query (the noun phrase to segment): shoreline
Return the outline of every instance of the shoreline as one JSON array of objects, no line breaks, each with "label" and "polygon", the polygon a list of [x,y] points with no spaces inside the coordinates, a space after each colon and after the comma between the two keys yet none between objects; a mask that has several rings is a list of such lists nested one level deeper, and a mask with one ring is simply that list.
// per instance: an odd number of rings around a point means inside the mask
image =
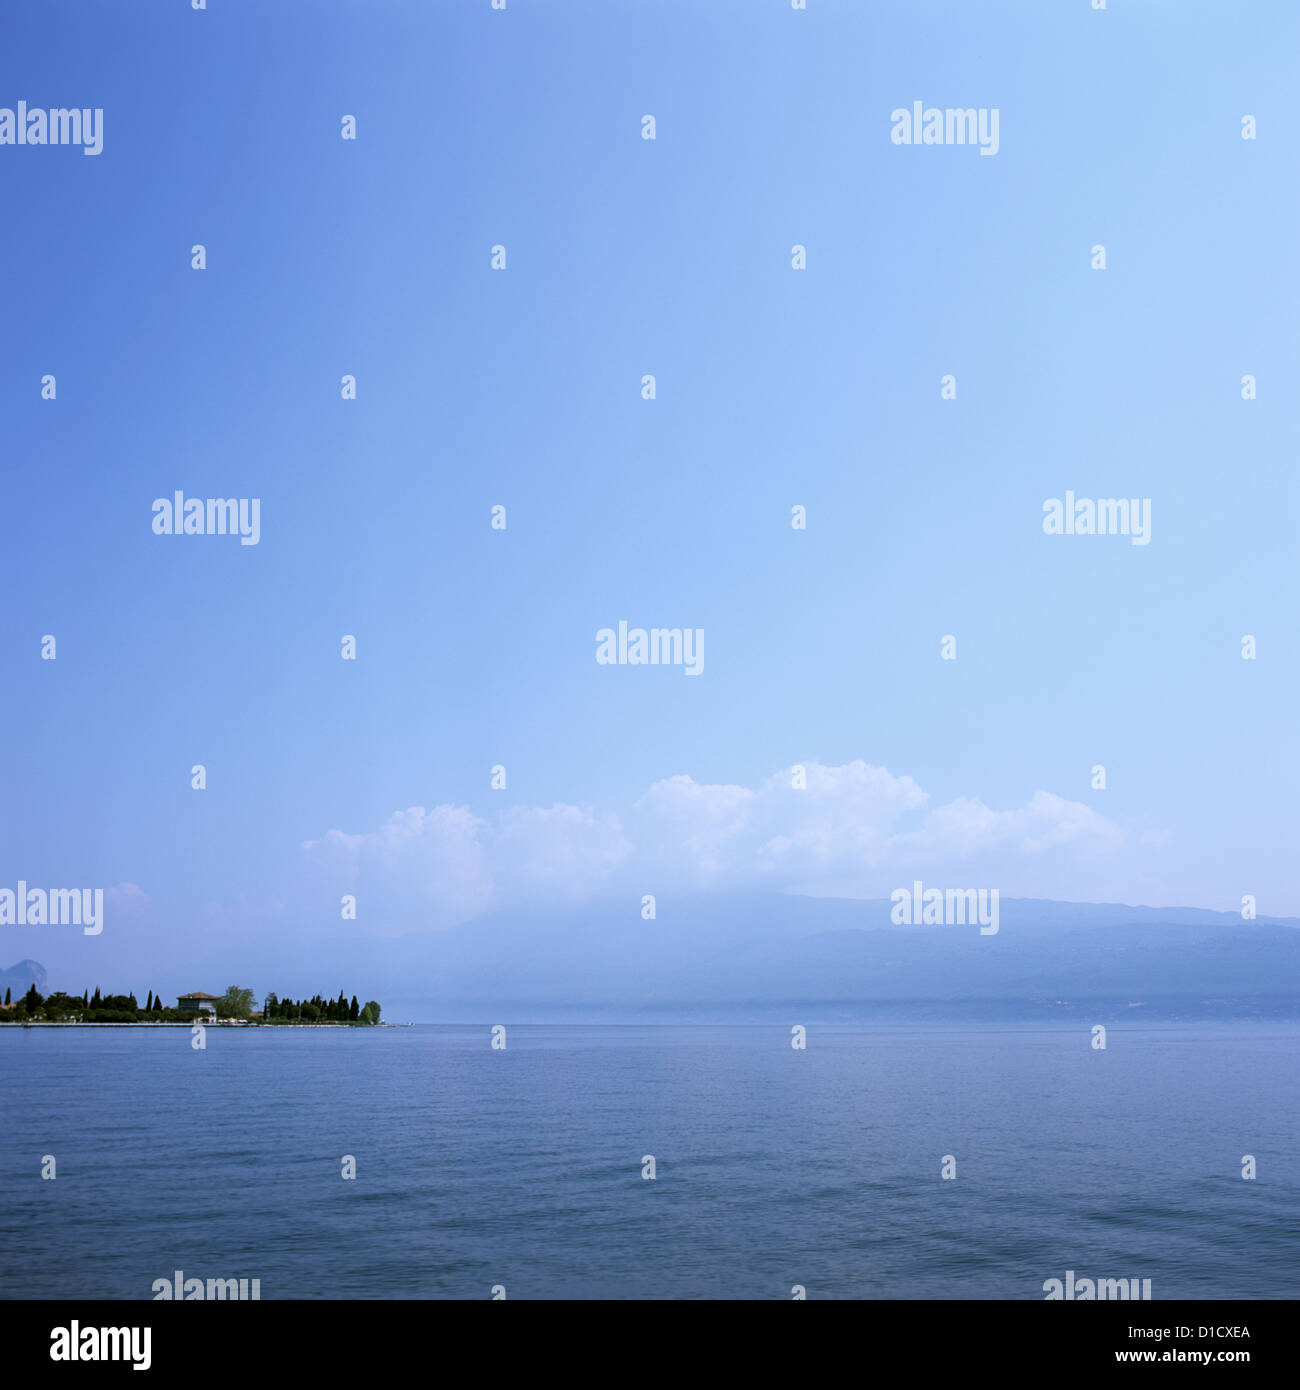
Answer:
[{"label": "shoreline", "polygon": [[[196,1024],[188,1021],[144,1021],[127,1023],[115,1022],[88,1022],[37,1020],[12,1021],[0,1020],[0,1027],[25,1028],[171,1028],[192,1029]],[[297,1021],[278,1023],[263,1023],[229,1020],[225,1021],[200,1022],[204,1028],[266,1028],[274,1030],[297,1028],[368,1028],[399,1027],[404,1025],[390,1023],[364,1024],[336,1021]]]}]

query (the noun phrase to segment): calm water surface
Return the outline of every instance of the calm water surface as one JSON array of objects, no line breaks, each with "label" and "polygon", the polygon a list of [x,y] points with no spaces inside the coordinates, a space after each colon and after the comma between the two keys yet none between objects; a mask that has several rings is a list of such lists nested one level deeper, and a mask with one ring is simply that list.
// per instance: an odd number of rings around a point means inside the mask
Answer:
[{"label": "calm water surface", "polygon": [[[1300,1296],[1300,1125],[1296,1110],[1300,1028],[1292,1024],[1111,1029],[1105,1052],[1092,1051],[1087,1029],[1032,1026],[810,1026],[806,1051],[793,1051],[788,1027],[509,1026],[507,1050],[492,1051],[487,1027],[430,1026],[374,1030],[208,1029],[206,1051],[192,1051],[187,1029],[0,1029],[0,1296],[151,1298],[153,1280],[173,1275],[260,1278],[263,1298],[486,1298],[501,1283],[511,1298],[788,1298],[796,1283],[812,1298],[1041,1298],[1048,1277],[1150,1277],[1155,1299]],[[1256,1156],[1258,1180],[1241,1179],[1242,1155]],[[57,1179],[40,1180],[43,1154],[56,1156]],[[940,1180],[942,1156],[955,1156],[957,1179]],[[357,1180],[341,1180],[341,1158],[355,1156]],[[655,1155],[657,1179],[642,1180],[642,1156]]]}]

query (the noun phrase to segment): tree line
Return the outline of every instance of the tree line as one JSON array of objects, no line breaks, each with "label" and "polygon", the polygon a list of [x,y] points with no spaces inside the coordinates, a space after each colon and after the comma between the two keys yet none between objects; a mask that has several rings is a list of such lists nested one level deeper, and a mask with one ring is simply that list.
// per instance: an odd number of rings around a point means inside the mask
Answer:
[{"label": "tree line", "polygon": [[361,1007],[355,994],[348,1000],[342,990],[337,999],[327,999],[318,994],[310,999],[295,1001],[291,998],[279,999],[273,991],[268,997],[264,1013],[264,1022],[318,1021],[375,1024],[380,1021],[381,1006],[375,1001],[370,1001]]},{"label": "tree line", "polygon": [[[92,1023],[193,1022],[200,1017],[194,1012],[164,1005],[151,989],[142,1008],[135,994],[103,995],[98,987],[79,996],[57,991],[43,997],[34,984],[15,1002],[11,989],[6,988],[0,1021],[16,1023],[30,1021],[71,1021]],[[379,1023],[382,1009],[378,1001],[369,1001],[362,1007],[354,994],[349,1001],[342,990],[337,999],[325,999],[320,995],[298,1001],[288,998],[282,1000],[273,992],[268,997],[262,1021],[272,1023],[303,1022],[338,1022],[365,1026]],[[231,986],[214,1004],[218,1019],[250,1019],[255,995],[250,988]]]}]

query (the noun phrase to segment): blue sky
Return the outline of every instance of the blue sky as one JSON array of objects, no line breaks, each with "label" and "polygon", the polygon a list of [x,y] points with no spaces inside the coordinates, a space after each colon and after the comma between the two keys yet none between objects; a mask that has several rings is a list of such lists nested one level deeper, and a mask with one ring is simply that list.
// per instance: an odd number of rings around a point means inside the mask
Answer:
[{"label": "blue sky", "polygon": [[[251,4],[22,4],[8,11],[0,105],[103,107],[104,152],[0,146],[5,504],[0,522],[0,624],[5,652],[0,881],[122,888],[95,950],[107,965],[155,947],[183,960],[187,932],[309,930],[351,875],[364,891],[359,932],[434,927],[491,905],[663,883],[884,894],[904,870],[1019,895],[1234,908],[1251,892],[1264,913],[1300,913],[1295,877],[1296,157],[1293,102],[1300,17],[1289,4],[1046,4],[654,3]],[[618,624],[704,628],[705,674],[595,664],[595,630]],[[174,493],[262,499],[261,543],[152,534],[152,500]],[[1043,535],[1042,502],[1065,494],[1152,499],[1152,542]],[[890,111],[914,103],[999,109],[1000,151],[891,144]],[[11,929],[0,962],[90,950]],[[819,768],[805,803],[778,797],[795,763]],[[359,660],[339,660],[341,634],[356,634]]]}]

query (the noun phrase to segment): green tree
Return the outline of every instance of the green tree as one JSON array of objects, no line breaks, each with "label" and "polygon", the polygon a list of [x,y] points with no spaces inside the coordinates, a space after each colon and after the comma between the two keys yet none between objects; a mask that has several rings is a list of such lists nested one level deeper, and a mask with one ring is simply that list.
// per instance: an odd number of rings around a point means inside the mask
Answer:
[{"label": "green tree", "polygon": [[351,999],[349,1009],[349,1019],[354,1022],[358,1020],[360,1011],[357,996],[354,994]]},{"label": "green tree", "polygon": [[44,1001],[43,1007],[46,1018],[51,1021],[55,1021],[80,1011],[80,1000],[70,998],[62,992],[55,992],[48,996]]},{"label": "green tree", "polygon": [[369,1024],[376,1024],[380,1021],[381,1007],[378,1002],[371,1000],[360,1010],[360,1021]]},{"label": "green tree", "polygon": [[145,1009],[146,1012],[150,1012],[153,1010],[154,1006],[152,990],[150,989],[148,993]]},{"label": "green tree", "polygon": [[235,986],[230,986],[216,1003],[216,1010],[219,1018],[228,1018],[247,1019],[251,1013],[255,995],[252,989]]},{"label": "green tree", "polygon": [[38,992],[33,982],[24,998],[24,1002],[28,1015],[34,1015],[40,1008],[43,1002],[43,996]]},{"label": "green tree", "polygon": [[8,1006],[11,1002],[11,988],[6,987],[4,1003]]}]

